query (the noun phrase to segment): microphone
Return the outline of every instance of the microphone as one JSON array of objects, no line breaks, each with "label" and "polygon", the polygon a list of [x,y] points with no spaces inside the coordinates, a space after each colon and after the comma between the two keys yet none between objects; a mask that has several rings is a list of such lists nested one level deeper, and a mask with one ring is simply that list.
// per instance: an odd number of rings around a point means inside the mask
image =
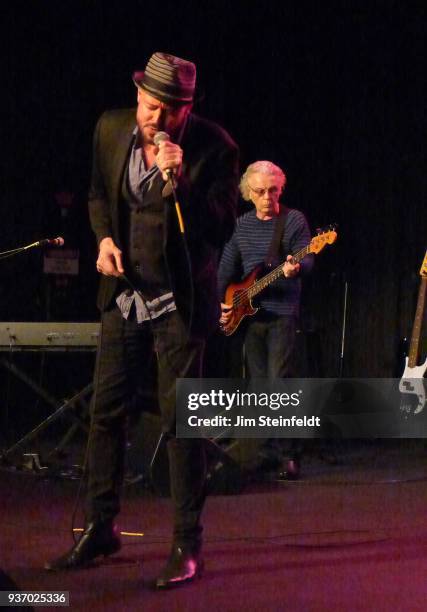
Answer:
[{"label": "microphone", "polygon": [[38,247],[49,246],[54,246],[61,247],[63,246],[65,241],[64,241],[63,237],[60,237],[60,236],[53,239],[44,239],[39,241],[34,244],[34,246]]},{"label": "microphone", "polygon": [[[170,141],[170,137],[168,133],[163,131],[158,131],[154,136],[153,141],[156,146],[159,146],[161,142],[166,142]],[[169,168],[165,170],[169,180],[172,182],[174,181],[174,170]]]},{"label": "microphone", "polygon": [[[183,236],[185,232],[184,226],[184,222],[182,214],[179,203],[177,197],[176,191],[177,184],[175,175],[175,171],[171,168],[165,170],[168,180],[162,191],[162,196],[166,198],[173,195],[177,217],[180,231]],[[156,146],[158,146],[163,142],[167,142],[171,140],[169,134],[163,131],[158,131],[154,136],[153,141]]]},{"label": "microphone", "polygon": [[155,135],[153,140],[155,145],[158,146],[162,142],[170,141],[170,137],[168,133],[163,131],[157,131]]}]

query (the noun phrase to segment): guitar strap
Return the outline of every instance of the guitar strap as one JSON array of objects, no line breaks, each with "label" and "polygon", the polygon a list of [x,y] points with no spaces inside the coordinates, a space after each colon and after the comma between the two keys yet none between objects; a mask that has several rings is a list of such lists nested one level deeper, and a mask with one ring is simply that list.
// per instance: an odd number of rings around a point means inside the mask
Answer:
[{"label": "guitar strap", "polygon": [[277,217],[272,239],[270,245],[269,250],[265,259],[264,260],[265,265],[270,268],[276,265],[277,260],[279,255],[280,245],[282,240],[284,236],[284,231],[286,218],[289,211],[289,208],[283,205],[280,205],[279,213]]}]

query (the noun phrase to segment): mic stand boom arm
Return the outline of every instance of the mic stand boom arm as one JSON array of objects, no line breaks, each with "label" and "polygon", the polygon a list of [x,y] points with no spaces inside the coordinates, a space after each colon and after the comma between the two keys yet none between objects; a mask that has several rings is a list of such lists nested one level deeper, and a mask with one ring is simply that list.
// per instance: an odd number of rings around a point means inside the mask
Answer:
[{"label": "mic stand boom arm", "polygon": [[0,252],[0,260],[13,256],[34,248],[42,247],[48,245],[53,245],[62,246],[64,242],[62,238],[59,237],[55,239],[45,239],[37,241],[25,246],[14,249],[8,250],[9,251]]}]

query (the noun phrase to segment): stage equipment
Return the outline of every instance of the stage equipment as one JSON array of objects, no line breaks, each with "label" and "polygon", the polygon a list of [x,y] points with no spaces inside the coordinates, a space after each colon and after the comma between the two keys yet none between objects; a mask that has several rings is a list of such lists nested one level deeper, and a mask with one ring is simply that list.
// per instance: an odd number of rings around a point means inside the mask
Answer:
[{"label": "stage equipment", "polygon": [[417,366],[420,346],[421,332],[425,308],[427,285],[427,250],[420,271],[420,285],[418,295],[417,305],[412,332],[409,354],[406,358],[405,369],[399,386],[402,396],[401,410],[407,416],[412,413],[415,415],[420,413],[424,408],[426,401],[426,395],[423,378],[427,369],[427,359],[421,364]]},{"label": "stage equipment", "polygon": [[0,364],[33,390],[42,399],[53,408],[54,412],[10,447],[2,452],[1,459],[8,464],[16,452],[22,448],[67,412],[74,422],[69,430],[48,457],[59,454],[70,439],[79,428],[87,429],[84,419],[78,415],[76,409],[79,403],[83,405],[84,411],[88,409],[87,399],[92,392],[94,386],[90,383],[64,402],[59,402],[47,389],[43,387],[13,362],[12,355],[16,353],[27,352],[49,352],[62,353],[95,351],[97,346],[100,323],[94,322],[0,322],[0,351],[8,355],[0,358]]}]

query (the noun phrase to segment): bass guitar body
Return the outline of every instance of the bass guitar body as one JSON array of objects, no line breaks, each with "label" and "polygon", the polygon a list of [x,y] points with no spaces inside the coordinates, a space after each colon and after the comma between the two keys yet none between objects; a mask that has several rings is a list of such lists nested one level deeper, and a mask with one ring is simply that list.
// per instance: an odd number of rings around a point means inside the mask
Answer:
[{"label": "bass guitar body", "polygon": [[254,315],[259,309],[252,306],[252,302],[248,294],[249,288],[254,284],[261,274],[262,266],[258,266],[244,279],[238,283],[230,284],[227,288],[225,294],[225,303],[232,305],[232,314],[229,321],[221,326],[222,332],[227,336],[232,335],[246,316]]},{"label": "bass guitar body", "polygon": [[427,358],[422,365],[417,365],[420,343],[421,331],[423,320],[427,291],[427,250],[420,271],[420,283],[417,304],[412,333],[409,355],[406,359],[405,369],[401,380],[399,386],[402,396],[401,409],[405,416],[412,414],[416,415],[423,411],[426,401],[426,394],[424,386],[424,376],[427,369]]},{"label": "bass guitar body", "polygon": [[410,367],[408,358],[406,358],[406,366],[401,380],[399,384],[399,389],[402,394],[401,409],[404,414],[419,414],[423,409],[426,402],[426,394],[424,384],[424,376],[427,369],[427,359],[422,365]]},{"label": "bass guitar body", "polygon": [[[258,294],[269,286],[273,282],[285,274],[283,268],[285,262],[282,262],[280,265],[263,276],[264,268],[262,264],[258,266],[240,282],[231,284],[227,288],[225,294],[225,303],[231,306],[231,316],[227,323],[221,325],[221,330],[227,336],[231,336],[245,317],[254,315],[259,309],[252,306],[252,299]],[[336,232],[330,225],[330,229],[324,231],[320,230],[318,235],[311,239],[310,243],[305,247],[293,255],[294,263],[298,263],[309,253],[318,253],[328,244],[333,244],[338,236]]]}]

